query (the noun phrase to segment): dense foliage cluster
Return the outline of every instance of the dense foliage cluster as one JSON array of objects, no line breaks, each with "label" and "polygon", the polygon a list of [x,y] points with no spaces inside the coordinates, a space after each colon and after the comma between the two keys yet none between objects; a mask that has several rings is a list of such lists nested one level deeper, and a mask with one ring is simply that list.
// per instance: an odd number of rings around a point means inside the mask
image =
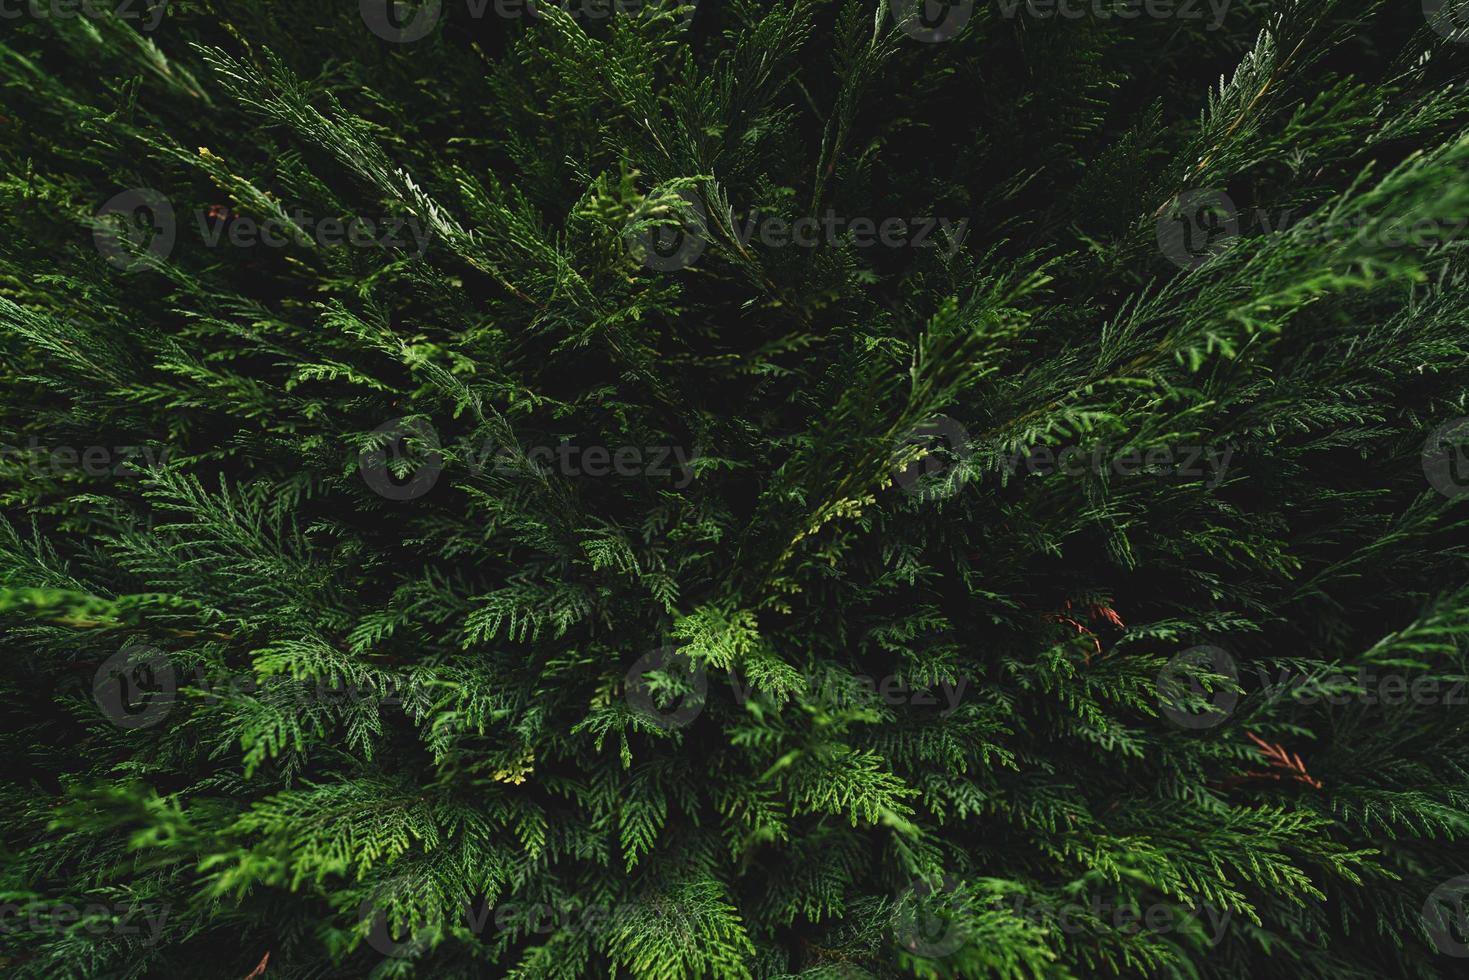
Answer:
[{"label": "dense foliage cluster", "polygon": [[21,978],[96,977],[1448,977],[1465,965],[1469,863],[1469,537],[1469,262],[1469,12],[1460,4],[1314,0],[702,0],[419,0],[30,0],[0,3],[0,503],[0,603],[7,782],[0,794],[0,972]]}]

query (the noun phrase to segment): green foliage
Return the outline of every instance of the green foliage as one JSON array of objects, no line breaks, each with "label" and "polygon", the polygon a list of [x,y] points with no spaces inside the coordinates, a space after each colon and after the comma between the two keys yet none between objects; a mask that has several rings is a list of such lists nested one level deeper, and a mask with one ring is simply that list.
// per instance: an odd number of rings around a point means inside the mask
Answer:
[{"label": "green foliage", "polygon": [[0,965],[6,976],[295,978],[1450,977],[1462,962],[1432,911],[1447,881],[1469,872],[1469,578],[1469,422],[1469,110],[1463,19],[1365,0],[1244,0],[1179,16],[1117,16],[1128,4],[978,4],[937,42],[893,0],[637,2],[402,4],[179,0],[0,20],[0,414],[0,638],[9,652],[0,843]]}]

